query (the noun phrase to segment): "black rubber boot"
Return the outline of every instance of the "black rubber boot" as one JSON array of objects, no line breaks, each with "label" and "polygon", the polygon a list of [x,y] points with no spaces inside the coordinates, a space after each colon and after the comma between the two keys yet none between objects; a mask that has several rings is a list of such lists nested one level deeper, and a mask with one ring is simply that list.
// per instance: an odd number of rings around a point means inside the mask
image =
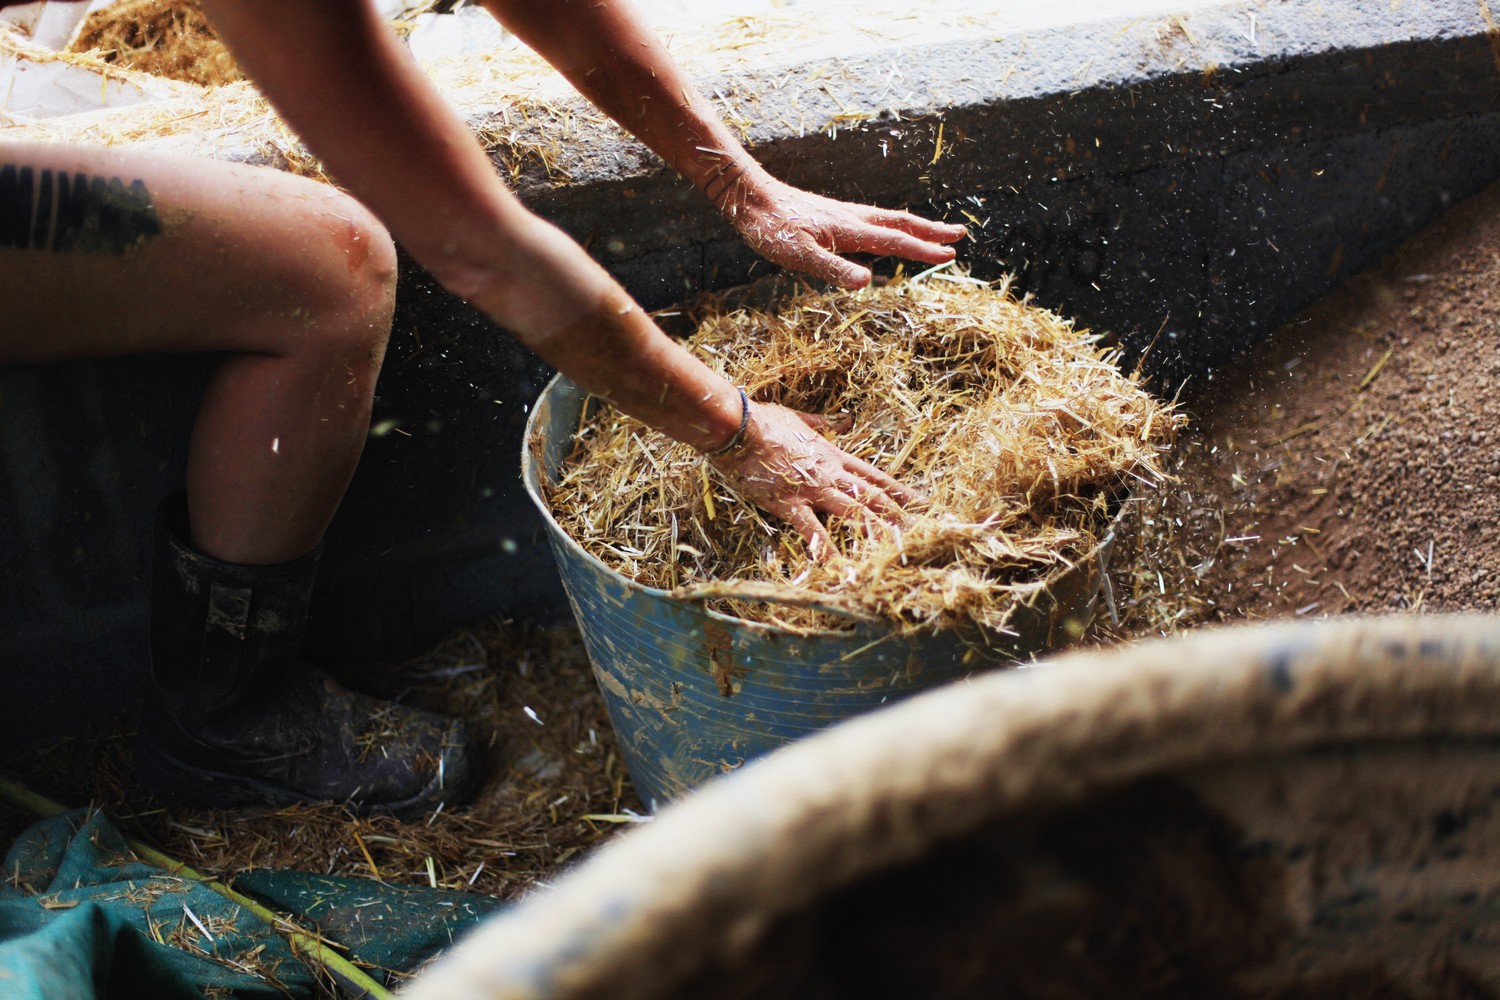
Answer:
[{"label": "black rubber boot", "polygon": [[151,618],[152,680],[157,697],[143,718],[137,761],[143,784],[168,801],[219,807],[316,801],[344,801],[358,811],[416,815],[467,797],[478,779],[478,754],[462,722],[350,691],[301,660],[298,653],[320,552],[292,562],[264,567],[222,563],[193,550],[187,542],[186,504],[180,495],[164,502],[156,523]]}]

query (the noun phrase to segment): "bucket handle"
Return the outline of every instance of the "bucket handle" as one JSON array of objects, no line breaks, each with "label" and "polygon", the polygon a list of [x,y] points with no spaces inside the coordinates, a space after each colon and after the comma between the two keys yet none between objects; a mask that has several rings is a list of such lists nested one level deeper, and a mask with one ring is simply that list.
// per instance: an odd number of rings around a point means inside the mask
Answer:
[{"label": "bucket handle", "polygon": [[671,598],[687,602],[729,599],[754,601],[822,611],[863,623],[874,625],[883,624],[883,619],[838,596],[769,581],[711,581],[678,587],[668,592]]}]

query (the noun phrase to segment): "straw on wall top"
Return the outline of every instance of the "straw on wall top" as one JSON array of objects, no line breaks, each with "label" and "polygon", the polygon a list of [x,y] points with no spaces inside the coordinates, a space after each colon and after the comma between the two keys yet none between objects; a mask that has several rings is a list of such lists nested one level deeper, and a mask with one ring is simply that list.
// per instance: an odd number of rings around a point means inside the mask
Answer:
[{"label": "straw on wall top", "polygon": [[103,61],[161,77],[214,87],[240,81],[244,75],[204,16],[198,0],[123,0],[90,13],[71,49],[80,53],[91,53]]},{"label": "straw on wall top", "polygon": [[[932,505],[895,529],[874,523],[831,522],[838,552],[824,564],[812,561],[798,536],[734,495],[692,449],[669,440],[607,407],[597,407],[580,429],[573,453],[547,497],[561,526],[590,553],[641,584],[668,589],[713,582],[723,595],[740,582],[770,583],[885,619],[902,630],[976,625],[1003,633],[1013,610],[1093,550],[1111,519],[1111,501],[1130,488],[1153,488],[1164,480],[1160,457],[1185,419],[1122,372],[1092,334],[1010,294],[1007,282],[988,284],[955,272],[940,272],[859,292],[776,289],[771,310],[750,304],[766,287],[701,298],[688,312],[697,325],[691,349],[753,397],[815,413],[852,415],[852,426],[831,435],[839,446],[932,496]],[[795,611],[727,596],[716,607],[739,617],[801,630],[840,627],[840,621],[819,610]]]}]

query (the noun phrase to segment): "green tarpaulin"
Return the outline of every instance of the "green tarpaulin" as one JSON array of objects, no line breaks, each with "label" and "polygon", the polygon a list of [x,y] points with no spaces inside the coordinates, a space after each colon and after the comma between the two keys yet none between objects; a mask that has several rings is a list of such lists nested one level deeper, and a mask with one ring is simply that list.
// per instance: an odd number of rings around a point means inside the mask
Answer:
[{"label": "green tarpaulin", "polygon": [[[139,861],[117,829],[99,811],[75,810],[38,822],[19,837],[5,857],[5,878],[0,887],[0,995],[9,1000],[175,1000],[180,997],[295,998],[315,996],[315,974],[276,930],[249,910],[195,881]],[[415,968],[501,904],[486,897],[293,872],[245,872],[235,880],[235,889],[295,918],[297,923],[344,947],[348,958],[370,969],[375,980]]]}]

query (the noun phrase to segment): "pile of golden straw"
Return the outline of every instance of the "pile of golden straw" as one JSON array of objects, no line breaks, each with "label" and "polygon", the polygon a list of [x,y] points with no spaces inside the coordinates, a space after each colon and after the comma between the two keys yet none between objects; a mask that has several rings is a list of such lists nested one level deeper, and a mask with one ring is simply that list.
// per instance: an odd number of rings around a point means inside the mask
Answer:
[{"label": "pile of golden straw", "polygon": [[239,68],[205,18],[197,0],[122,0],[89,14],[71,48],[73,52],[91,54],[105,62],[156,76],[214,87],[235,82],[243,78]]},{"label": "pile of golden straw", "polygon": [[938,272],[860,292],[793,291],[768,311],[710,296],[693,308],[693,350],[756,399],[821,414],[852,414],[852,427],[832,436],[839,446],[931,496],[931,506],[893,529],[876,522],[831,522],[837,553],[823,563],[813,561],[797,534],[734,495],[697,454],[607,407],[594,406],[548,499],[560,525],[590,553],[642,585],[722,596],[713,606],[737,617],[797,630],[848,627],[840,616],[732,597],[737,584],[877,617],[900,630],[976,625],[1002,633],[1016,608],[1092,552],[1108,529],[1115,501],[1128,492],[1154,489],[1165,480],[1161,460],[1185,419],[1122,372],[1088,332],[995,286],[955,273]]}]

